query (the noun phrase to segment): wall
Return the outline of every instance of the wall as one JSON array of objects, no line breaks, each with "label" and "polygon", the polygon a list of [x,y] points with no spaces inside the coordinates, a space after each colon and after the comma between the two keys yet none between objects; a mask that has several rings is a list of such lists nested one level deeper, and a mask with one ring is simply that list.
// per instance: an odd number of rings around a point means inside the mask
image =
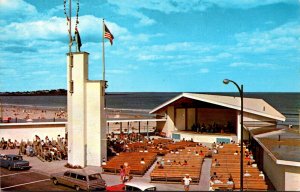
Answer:
[{"label": "wall", "polygon": [[181,109],[176,109],[176,118],[175,122],[176,121],[175,125],[178,130],[185,130],[185,117],[186,119],[185,109],[183,108],[179,108]]},{"label": "wall", "polygon": [[290,166],[285,166],[285,190],[288,191],[300,191],[300,167]]},{"label": "wall", "polygon": [[277,165],[273,159],[268,155],[266,151],[264,151],[264,157],[263,161],[264,163],[263,168],[264,166],[264,171],[267,175],[278,192],[279,191],[284,191],[285,189],[285,170],[283,166],[279,165]]},{"label": "wall", "polygon": [[188,122],[188,126],[187,129],[190,130],[191,130],[191,128],[196,122],[195,115],[196,109],[194,108],[188,108],[187,111],[188,115],[187,113],[188,119],[187,118]]},{"label": "wall", "polygon": [[176,130],[175,127],[174,122],[175,122],[174,118],[175,120],[174,107],[172,106],[168,106],[167,109],[167,119],[165,125],[163,129],[163,132],[165,132],[167,136],[167,137],[171,137],[172,133],[172,131]]},{"label": "wall", "polygon": [[179,132],[178,135],[179,133],[182,141],[183,137],[185,140],[189,140],[193,139],[193,141],[197,142],[208,143],[212,143],[217,141],[217,138],[224,138],[236,141],[237,140],[237,136],[231,135],[233,136],[210,135],[205,135],[193,133],[187,133]]},{"label": "wall", "polygon": [[26,141],[28,140],[31,141],[35,139],[35,135],[38,135],[41,139],[45,139],[47,135],[51,141],[52,139],[56,140],[58,134],[62,137],[65,137],[66,129],[66,123],[61,123],[53,122],[49,123],[22,123],[16,124],[18,123],[12,124],[0,124],[0,138],[4,137],[6,141],[7,140],[10,139],[14,141],[15,139],[20,142],[21,140]]},{"label": "wall", "polygon": [[[86,140],[85,138],[87,149],[86,154],[87,158],[86,163],[87,161],[87,165],[101,165],[101,161],[103,157],[101,158],[100,151],[102,151],[101,148],[101,122],[98,120],[101,118],[101,114],[99,109],[97,108],[100,108],[100,92],[101,88],[100,81],[95,81],[93,82],[87,82],[86,85],[86,104],[85,102],[86,110]],[[105,160],[107,156],[104,156]],[[88,115],[88,114],[92,114],[93,115]]]},{"label": "wall", "polygon": [[198,115],[197,120],[198,118],[198,123],[202,124],[203,123],[206,125],[215,123],[223,125],[227,125],[227,122],[230,121],[235,125],[236,119],[237,119],[236,114],[236,110],[228,109],[222,109],[204,108],[198,108]]},{"label": "wall", "polygon": [[[74,83],[74,91],[72,95],[68,89],[68,131],[69,129],[68,136],[68,163],[75,165],[79,165],[83,167],[86,165],[86,158],[84,154],[86,154],[86,134],[85,129],[86,125],[85,116],[86,118],[85,103],[86,98],[85,89],[86,81],[88,77],[87,75],[88,71],[88,53],[72,53],[73,58],[72,63],[73,61],[72,75],[72,79]],[[68,55],[67,60],[67,67],[70,61]],[[69,73],[67,73],[69,80]]]}]

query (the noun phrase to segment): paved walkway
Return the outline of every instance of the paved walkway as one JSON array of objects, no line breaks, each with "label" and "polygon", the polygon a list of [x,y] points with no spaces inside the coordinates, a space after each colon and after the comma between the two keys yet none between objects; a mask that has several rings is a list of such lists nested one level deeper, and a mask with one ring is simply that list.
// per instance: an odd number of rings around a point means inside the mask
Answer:
[{"label": "paved walkway", "polygon": [[[23,158],[29,161],[32,167],[31,171],[37,172],[48,176],[52,173],[61,172],[67,170],[69,169],[63,166],[68,162],[65,160],[60,161],[44,162],[40,161],[37,157],[28,157],[24,154]],[[208,191],[209,187],[210,171],[211,163],[211,159],[205,157],[202,167],[200,180],[199,184],[195,185],[194,184],[190,186],[190,191]],[[158,191],[183,191],[183,184],[171,184],[157,183],[153,183],[157,188]],[[113,185],[120,184],[120,175],[102,174],[103,179],[107,182],[107,185]],[[143,177],[134,177],[133,180],[141,181],[146,182],[150,182],[150,173],[155,168],[156,161],[152,166],[146,173]],[[19,150],[0,150],[0,154],[17,154]],[[101,167],[93,166],[89,166],[84,169],[86,169],[101,172]],[[159,160],[162,157],[158,157]]]}]

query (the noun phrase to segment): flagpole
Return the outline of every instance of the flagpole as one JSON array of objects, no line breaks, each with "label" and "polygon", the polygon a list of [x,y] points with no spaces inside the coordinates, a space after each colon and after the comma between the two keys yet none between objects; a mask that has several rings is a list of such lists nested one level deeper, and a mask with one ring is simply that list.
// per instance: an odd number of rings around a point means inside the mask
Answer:
[{"label": "flagpole", "polygon": [[72,54],[72,43],[73,39],[72,41],[71,25],[71,19],[72,15],[71,15],[72,13],[71,8],[72,10],[71,3],[72,5],[72,0],[69,0],[69,42],[70,40],[69,45],[69,91],[71,94],[71,96],[73,92],[73,88],[72,71],[73,65],[72,61],[73,63]]},{"label": "flagpole", "polygon": [[103,52],[102,50],[103,54],[102,56],[103,66],[102,64],[103,70],[102,68],[103,76],[103,81],[105,81],[105,49],[104,40],[105,30],[104,17],[103,20],[103,37],[102,35],[103,39],[102,37],[103,43],[102,41],[103,45],[103,50],[102,48]]}]

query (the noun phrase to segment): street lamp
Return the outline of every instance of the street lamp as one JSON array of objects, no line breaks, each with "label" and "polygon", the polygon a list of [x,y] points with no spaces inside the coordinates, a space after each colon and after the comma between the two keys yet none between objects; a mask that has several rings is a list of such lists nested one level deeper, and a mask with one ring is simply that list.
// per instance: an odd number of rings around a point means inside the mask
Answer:
[{"label": "street lamp", "polygon": [[240,88],[239,85],[235,82],[231,80],[227,79],[224,79],[223,82],[225,84],[227,84],[231,82],[232,83],[238,88],[241,100],[241,131],[240,129],[241,133],[240,146],[241,146],[240,163],[240,188],[242,192],[243,190],[243,86],[242,84]]}]

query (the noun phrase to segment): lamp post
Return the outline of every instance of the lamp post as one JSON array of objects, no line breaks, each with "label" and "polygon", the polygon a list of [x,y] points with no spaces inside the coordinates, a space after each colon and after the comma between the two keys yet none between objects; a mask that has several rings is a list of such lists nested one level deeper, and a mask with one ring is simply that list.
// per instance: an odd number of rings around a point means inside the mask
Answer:
[{"label": "lamp post", "polygon": [[240,128],[241,133],[240,146],[241,146],[240,163],[240,190],[243,191],[243,86],[242,84],[240,88],[239,85],[235,82],[231,80],[227,79],[224,79],[223,82],[225,84],[227,84],[231,82],[232,83],[238,88],[241,100],[241,130]]},{"label": "lamp post", "polygon": [[3,121],[3,112],[2,107],[3,109],[1,98],[0,100],[0,123],[4,122]]}]

